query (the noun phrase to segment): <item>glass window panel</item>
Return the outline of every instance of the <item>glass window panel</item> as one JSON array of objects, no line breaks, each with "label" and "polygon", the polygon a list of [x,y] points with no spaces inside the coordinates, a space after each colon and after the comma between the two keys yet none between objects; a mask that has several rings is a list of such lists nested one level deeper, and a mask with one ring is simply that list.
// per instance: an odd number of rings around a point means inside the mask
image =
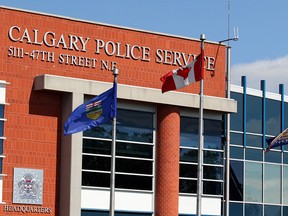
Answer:
[{"label": "glass window panel", "polygon": [[197,180],[192,180],[180,179],[179,182],[179,192],[182,193],[197,193]]},{"label": "glass window panel", "polygon": [[230,202],[229,216],[243,216],[243,204],[241,203],[236,203]]},{"label": "glass window panel", "polygon": [[4,173],[2,172],[3,170],[3,158],[0,158],[0,174]]},{"label": "glass window panel", "polygon": [[203,162],[206,164],[223,164],[223,154],[222,152],[210,151],[203,151]]},{"label": "glass window panel", "polygon": [[181,164],[180,162],[180,177],[193,178],[197,178],[197,165],[187,164]]},{"label": "glass window panel", "polygon": [[128,189],[147,190],[152,190],[152,177],[138,176],[132,175],[128,175],[116,174],[115,179],[115,187],[118,188]]},{"label": "glass window panel", "polygon": [[230,117],[231,129],[232,130],[239,131],[243,131],[243,94],[234,92],[231,92],[231,99],[235,99],[237,102],[237,113],[231,113]]},{"label": "glass window panel", "polygon": [[110,169],[111,165],[111,161],[110,157],[91,156],[89,155],[82,155],[82,161],[83,159],[82,165],[82,169],[95,170],[108,171],[112,170]]},{"label": "glass window panel", "polygon": [[231,158],[240,159],[244,159],[244,149],[245,148],[241,147],[230,146],[230,156]]},{"label": "glass window panel", "polygon": [[198,160],[198,150],[194,149],[188,149],[180,148],[180,161],[183,162],[196,162],[197,164]]},{"label": "glass window panel", "polygon": [[246,148],[245,150],[246,156],[246,160],[262,161],[263,160],[262,158],[263,150],[261,149],[252,149]]},{"label": "glass window panel", "polygon": [[128,143],[117,142],[116,147],[116,155],[119,156],[134,157],[143,158],[147,158],[152,159],[153,157],[153,146],[151,145],[140,144]]},{"label": "glass window panel", "polygon": [[97,127],[95,127],[89,130],[83,131],[83,136],[88,137],[95,137],[100,138],[111,139],[112,137],[112,126],[111,122],[110,124],[105,123],[107,124],[103,124]]},{"label": "glass window panel", "polygon": [[[283,166],[283,203],[286,205],[288,205],[288,166]],[[288,211],[287,212],[288,214]]]},{"label": "glass window panel", "polygon": [[203,181],[203,193],[205,194],[218,195],[222,195],[222,182]]},{"label": "glass window panel", "polygon": [[0,155],[3,155],[3,144],[4,140],[2,139],[0,139]]},{"label": "glass window panel", "polygon": [[110,155],[111,153],[111,141],[104,141],[100,140],[86,139],[84,137],[83,142],[83,153],[99,154]]},{"label": "glass window panel", "polygon": [[199,139],[198,135],[199,119],[195,118],[184,117],[180,117],[180,146],[191,147],[198,147],[198,143],[199,143],[198,139]]},{"label": "glass window panel", "polygon": [[281,158],[282,154],[281,152],[269,151],[269,155],[268,153],[266,154],[264,154],[264,156],[265,162],[280,163],[281,163]]},{"label": "glass window panel", "polygon": [[3,137],[4,132],[3,134],[4,130],[4,121],[1,121],[0,119],[0,137]]},{"label": "glass window panel", "polygon": [[[153,113],[135,111],[131,110],[119,109],[117,111],[117,128],[116,139],[132,141],[144,142],[153,143]],[[112,139],[112,123],[107,123],[99,126],[90,130],[84,131],[82,135],[89,137],[107,138]]]},{"label": "glass window panel", "polygon": [[288,216],[288,206],[283,206],[283,216]]},{"label": "glass window panel", "polygon": [[230,143],[234,145],[238,145],[243,146],[243,134],[241,133],[235,133],[231,132],[230,135]]},{"label": "glass window panel", "polygon": [[253,135],[249,134],[246,134],[246,142],[247,146],[257,147],[262,148],[263,145],[262,136]]},{"label": "glass window panel", "polygon": [[208,166],[203,166],[203,177],[204,179],[208,179],[223,180],[223,169],[222,167]]},{"label": "glass window panel", "polygon": [[288,153],[284,152],[283,155],[283,162],[284,164],[288,164]]},{"label": "glass window panel", "polygon": [[215,149],[222,149],[222,121],[212,120],[205,119],[204,122],[204,148]]},{"label": "glass window panel", "polygon": [[231,160],[230,163],[230,199],[236,201],[243,201],[243,162],[241,161],[237,161]]},{"label": "glass window panel", "polygon": [[4,107],[6,107],[2,104],[0,104],[0,118],[4,119]]},{"label": "glass window panel", "polygon": [[280,204],[281,196],[281,167],[278,165],[268,164],[264,164],[264,170],[265,168],[264,175],[264,201],[265,203],[269,203]]},{"label": "glass window panel", "polygon": [[116,172],[132,173],[145,174],[152,174],[153,170],[153,163],[152,161],[138,160],[130,159],[116,158],[116,164],[115,162],[116,168]]},{"label": "glass window panel", "polygon": [[245,204],[245,216],[262,216],[263,212],[263,210],[262,205],[254,204]]},{"label": "glass window panel", "polygon": [[110,187],[110,174],[104,173],[90,172],[82,171],[82,186],[86,186],[103,187]]},{"label": "glass window panel", "polygon": [[269,135],[274,135],[274,136],[278,135],[281,131],[281,101],[278,101],[270,99],[266,99],[266,134]]},{"label": "glass window panel", "polygon": [[288,128],[288,104],[286,101],[284,104],[284,128]]},{"label": "glass window panel", "polygon": [[262,103],[263,105],[262,99],[261,97],[251,96],[252,95],[247,95],[247,114],[246,118],[247,122],[247,132],[257,133],[262,134]]},{"label": "glass window panel", "polygon": [[260,163],[246,162],[245,165],[245,200],[249,202],[262,202],[262,184],[263,186],[262,179],[262,164]]},{"label": "glass window panel", "polygon": [[279,206],[269,205],[265,205],[264,208],[264,216],[280,216],[281,214],[281,207]]}]

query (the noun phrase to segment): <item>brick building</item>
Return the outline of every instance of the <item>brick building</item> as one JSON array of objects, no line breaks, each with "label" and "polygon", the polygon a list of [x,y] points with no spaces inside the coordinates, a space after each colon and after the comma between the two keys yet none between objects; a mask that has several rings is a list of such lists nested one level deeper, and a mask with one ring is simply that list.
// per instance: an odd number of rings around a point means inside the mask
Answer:
[{"label": "brick building", "polygon": [[[122,27],[5,7],[0,7],[1,27],[0,90],[1,118],[1,139],[0,215],[49,215],[53,216],[106,215],[109,209],[109,197],[111,125],[107,124],[91,130],[69,136],[63,136],[63,125],[70,113],[79,105],[90,98],[107,90],[112,86],[113,79],[112,70],[118,67],[118,104],[115,191],[115,215],[192,215],[196,213],[197,157],[197,143],[199,107],[199,83],[195,83],[183,89],[162,94],[160,77],[172,69],[185,65],[196,57],[200,52],[200,40]],[[206,215],[220,215],[223,210],[224,170],[222,137],[223,133],[223,114],[236,112],[236,102],[226,98],[226,47],[215,42],[205,41],[204,122],[204,164],[202,213]]]}]

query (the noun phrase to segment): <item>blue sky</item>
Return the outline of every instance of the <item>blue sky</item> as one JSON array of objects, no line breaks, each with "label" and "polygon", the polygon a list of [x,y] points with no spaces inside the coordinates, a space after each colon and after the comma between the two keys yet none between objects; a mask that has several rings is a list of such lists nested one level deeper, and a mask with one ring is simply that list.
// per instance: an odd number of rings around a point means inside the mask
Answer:
[{"label": "blue sky", "polygon": [[231,48],[232,83],[239,85],[242,74],[247,76],[248,87],[259,89],[261,79],[267,80],[267,91],[278,92],[278,84],[284,83],[286,87],[286,94],[288,95],[288,11],[288,0],[279,0],[275,1],[265,0],[172,0],[148,0],[144,1],[132,0],[95,0],[91,1],[59,0],[40,1],[30,0],[0,0],[0,5],[64,16],[86,20],[163,33],[195,38],[199,38],[202,33],[206,34],[206,39],[210,41],[218,41],[227,39],[228,35],[228,4],[230,1],[230,33],[230,37],[233,37],[233,27],[239,27],[239,40],[236,42],[230,42]]}]

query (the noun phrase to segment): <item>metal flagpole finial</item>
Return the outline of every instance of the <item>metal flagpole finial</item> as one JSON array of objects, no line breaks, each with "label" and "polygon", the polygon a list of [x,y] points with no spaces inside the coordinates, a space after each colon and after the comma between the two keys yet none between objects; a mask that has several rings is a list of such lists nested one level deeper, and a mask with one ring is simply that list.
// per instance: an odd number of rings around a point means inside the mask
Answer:
[{"label": "metal flagpole finial", "polygon": [[206,38],[205,34],[201,34],[200,36],[200,40],[203,40],[201,41],[206,40]]},{"label": "metal flagpole finial", "polygon": [[116,68],[114,68],[113,71],[113,75],[116,76],[119,74],[119,70]]}]

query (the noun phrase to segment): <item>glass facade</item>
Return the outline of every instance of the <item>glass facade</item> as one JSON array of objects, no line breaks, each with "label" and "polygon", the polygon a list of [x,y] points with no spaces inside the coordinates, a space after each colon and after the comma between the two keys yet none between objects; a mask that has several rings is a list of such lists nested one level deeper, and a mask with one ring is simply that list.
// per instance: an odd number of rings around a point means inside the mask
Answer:
[{"label": "glass facade", "polygon": [[[122,109],[118,109],[117,118],[116,145],[115,188],[131,190],[135,190],[152,191],[153,187],[154,165],[154,113],[150,112],[143,112],[132,110]],[[87,131],[83,132],[83,153],[82,157],[83,161],[82,166],[82,186],[87,187],[99,187],[110,188],[110,182],[111,149],[112,127],[112,123],[109,124],[105,124]]]},{"label": "glass facade", "polygon": [[231,88],[231,98],[237,100],[237,113],[231,114],[230,141],[230,216],[240,215],[252,216],[283,216],[288,215],[288,168],[287,164],[288,160],[288,147],[286,146],[275,148],[266,153],[263,152],[267,146],[266,139],[276,136],[288,126],[288,101],[285,101],[282,93],[276,94],[265,92],[266,88],[262,86],[262,90],[254,90],[246,88],[246,78],[244,83],[242,83],[242,87],[237,86]]},{"label": "glass facade", "polygon": [[[223,157],[222,134],[223,136],[222,120],[204,119],[204,133],[203,156],[203,193],[208,195],[223,196]],[[199,127],[199,119],[191,117],[181,116],[180,121],[180,176],[179,183],[180,181],[179,189],[180,193],[187,194],[197,194],[197,176],[198,154],[198,146],[199,140],[198,133]]]}]

